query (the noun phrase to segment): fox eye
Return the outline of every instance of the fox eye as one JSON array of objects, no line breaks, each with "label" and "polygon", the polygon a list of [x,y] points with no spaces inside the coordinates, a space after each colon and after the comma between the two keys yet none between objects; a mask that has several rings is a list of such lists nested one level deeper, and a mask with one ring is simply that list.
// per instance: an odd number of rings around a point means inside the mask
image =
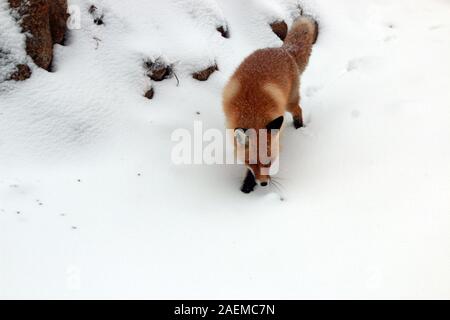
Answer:
[{"label": "fox eye", "polygon": [[281,127],[284,121],[284,116],[281,116],[273,120],[269,123],[267,124],[266,129],[270,131],[275,130],[280,130]]}]

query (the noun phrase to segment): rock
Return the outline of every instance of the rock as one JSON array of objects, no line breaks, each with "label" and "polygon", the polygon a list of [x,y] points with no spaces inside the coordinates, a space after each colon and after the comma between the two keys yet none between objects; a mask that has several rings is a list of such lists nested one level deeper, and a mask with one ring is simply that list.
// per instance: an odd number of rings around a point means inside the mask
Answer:
[{"label": "rock", "polygon": [[14,72],[10,77],[11,80],[19,81],[23,81],[27,79],[31,76],[32,72],[28,65],[24,64],[19,64],[21,65],[17,65],[17,71]]},{"label": "rock", "polygon": [[103,18],[104,20],[104,14],[100,12],[96,6],[95,5],[91,5],[91,6],[89,9],[89,13],[93,16],[94,20],[94,23],[98,25],[103,25],[104,23]]},{"label": "rock", "polygon": [[27,53],[39,67],[49,70],[53,56],[53,44],[58,43],[63,43],[66,30],[67,10],[67,0],[9,0],[10,5],[21,17],[20,22],[23,32],[27,34],[26,43],[26,49]]},{"label": "rock", "polygon": [[67,13],[68,6],[67,4],[67,0],[49,0],[50,2],[49,20],[53,44],[64,44],[65,37],[67,26],[67,19],[70,17]]},{"label": "rock", "polygon": [[288,28],[287,24],[283,21],[276,21],[270,24],[272,30],[283,42],[286,37],[288,32]]},{"label": "rock", "polygon": [[161,81],[165,79],[171,78],[173,75],[173,70],[171,66],[166,64],[165,62],[160,59],[155,60],[157,61],[147,61],[144,63],[145,67],[147,70],[147,74],[152,80],[157,81]]},{"label": "rock", "polygon": [[154,89],[152,88],[150,89],[146,92],[144,96],[148,99],[153,99],[154,95]]},{"label": "rock", "polygon": [[26,59],[21,59],[16,56],[12,53],[10,49],[2,47],[6,45],[1,43],[0,50],[0,83],[11,80],[20,81],[27,79],[31,76],[31,70],[28,65],[25,64]]},{"label": "rock", "polygon": [[219,70],[217,65],[213,65],[201,71],[197,72],[193,74],[193,78],[200,81],[207,81],[212,73],[213,73],[218,70]]},{"label": "rock", "polygon": [[221,32],[222,37],[227,38],[227,40],[230,36],[229,31],[227,26],[221,26],[216,29],[220,34]]},{"label": "rock", "polygon": [[10,0],[11,7],[16,9],[21,17],[21,24],[23,32],[27,33],[26,44],[26,49],[27,53],[34,61],[40,67],[48,70],[52,61],[53,45],[49,20],[49,6],[47,0],[30,0],[29,2],[17,0]]},{"label": "rock", "polygon": [[103,19],[103,15],[102,17],[96,18],[94,19],[94,23],[98,25],[102,25],[104,24]]}]

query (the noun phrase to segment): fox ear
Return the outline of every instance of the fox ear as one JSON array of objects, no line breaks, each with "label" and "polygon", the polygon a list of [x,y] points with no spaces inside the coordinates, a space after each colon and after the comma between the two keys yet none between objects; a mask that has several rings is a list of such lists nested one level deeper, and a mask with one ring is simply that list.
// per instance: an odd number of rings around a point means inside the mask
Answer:
[{"label": "fox ear", "polygon": [[266,129],[270,131],[273,130],[280,130],[281,127],[284,121],[284,116],[281,116],[271,121],[266,127]]},{"label": "fox ear", "polygon": [[248,137],[246,134],[247,129],[241,128],[236,128],[234,132],[235,137],[239,144],[243,145],[247,145],[249,140],[248,141]]}]

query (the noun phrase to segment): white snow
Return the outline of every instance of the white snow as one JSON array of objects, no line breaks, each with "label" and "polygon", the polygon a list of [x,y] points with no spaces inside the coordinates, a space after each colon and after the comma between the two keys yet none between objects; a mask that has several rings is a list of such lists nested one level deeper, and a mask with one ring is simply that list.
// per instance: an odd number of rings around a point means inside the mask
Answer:
[{"label": "white snow", "polygon": [[[31,80],[0,84],[0,298],[250,298],[255,299],[310,298],[450,298],[450,59],[450,2],[442,0],[319,0],[301,1],[306,13],[316,16],[321,25],[320,36],[302,83],[302,102],[308,126],[298,132],[289,126],[283,136],[280,179],[285,200],[281,201],[275,189],[244,195],[238,190],[245,171],[241,166],[176,166],[171,162],[172,132],[179,128],[192,129],[196,120],[203,121],[203,127],[225,129],[220,93],[229,76],[246,55],[258,48],[282,45],[267,23],[282,18],[291,23],[296,14],[296,0],[100,1],[71,0],[69,4],[81,6],[81,29],[69,32],[67,46],[55,46],[55,70],[51,73],[35,68]],[[145,75],[143,60],[160,57],[174,64],[181,86],[173,78],[153,84]],[[1,44],[10,44],[5,35],[15,28],[5,14],[5,0],[0,0]],[[220,69],[206,82],[198,82],[189,75],[216,61]],[[104,14],[104,25],[95,25],[88,9],[94,3]],[[225,22],[230,28],[231,39],[224,39],[214,28]],[[153,100],[144,99],[143,95],[153,85],[156,94]],[[11,47],[24,50],[17,42]]]}]

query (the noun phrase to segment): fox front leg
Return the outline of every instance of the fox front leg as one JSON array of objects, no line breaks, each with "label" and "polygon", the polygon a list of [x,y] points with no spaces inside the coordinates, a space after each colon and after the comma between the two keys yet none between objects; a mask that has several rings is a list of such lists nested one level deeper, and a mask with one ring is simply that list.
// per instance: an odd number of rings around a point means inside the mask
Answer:
[{"label": "fox front leg", "polygon": [[293,119],[294,127],[297,129],[304,127],[303,117],[303,113],[301,108],[298,104],[288,105],[288,109],[291,113],[293,117]]},{"label": "fox front leg", "polygon": [[256,185],[256,181],[254,176],[252,172],[249,170],[247,170],[247,173],[242,186],[241,189],[242,192],[247,194],[253,192]]}]

